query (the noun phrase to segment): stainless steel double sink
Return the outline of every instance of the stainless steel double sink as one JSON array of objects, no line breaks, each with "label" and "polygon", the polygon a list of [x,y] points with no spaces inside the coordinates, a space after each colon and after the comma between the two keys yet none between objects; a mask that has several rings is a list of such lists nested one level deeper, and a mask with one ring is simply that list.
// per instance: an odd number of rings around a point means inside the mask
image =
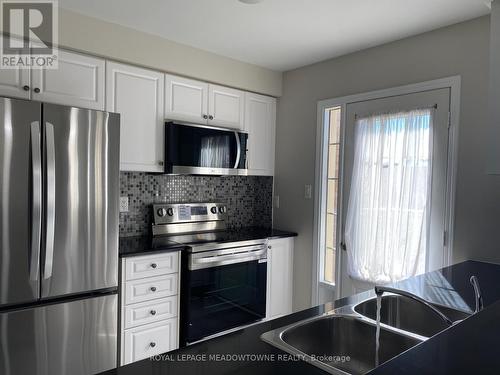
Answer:
[{"label": "stainless steel double sink", "polygon": [[[261,339],[288,353],[296,356],[332,374],[363,374],[449,327],[429,308],[413,300],[403,296],[387,294],[382,296],[380,313],[381,319],[378,355],[376,348],[376,298],[371,298],[354,305],[345,306],[323,315],[295,323],[263,334]],[[434,305],[453,321],[460,321],[470,316],[472,312],[465,312],[442,306]]]}]

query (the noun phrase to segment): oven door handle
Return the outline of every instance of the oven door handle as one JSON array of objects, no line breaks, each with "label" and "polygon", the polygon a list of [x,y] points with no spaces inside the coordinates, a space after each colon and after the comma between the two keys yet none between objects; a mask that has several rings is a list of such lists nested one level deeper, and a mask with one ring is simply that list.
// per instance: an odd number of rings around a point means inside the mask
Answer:
[{"label": "oven door handle", "polygon": [[267,249],[264,248],[260,250],[243,253],[238,253],[234,254],[213,256],[199,257],[193,257],[191,254],[188,266],[189,270],[194,270],[217,267],[226,265],[233,264],[248,262],[259,260],[263,260],[263,261],[267,259]]}]

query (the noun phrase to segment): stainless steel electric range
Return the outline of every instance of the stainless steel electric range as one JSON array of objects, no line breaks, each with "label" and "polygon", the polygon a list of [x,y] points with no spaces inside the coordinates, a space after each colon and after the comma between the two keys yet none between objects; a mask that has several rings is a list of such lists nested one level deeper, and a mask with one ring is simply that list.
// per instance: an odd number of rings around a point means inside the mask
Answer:
[{"label": "stainless steel electric range", "polygon": [[173,241],[186,245],[188,249],[182,256],[181,289],[180,346],[188,345],[258,321],[266,317],[267,239],[238,240],[238,231],[228,230],[226,226],[227,210],[225,204],[213,203],[187,203],[183,204],[154,204],[153,236],[155,241]]}]

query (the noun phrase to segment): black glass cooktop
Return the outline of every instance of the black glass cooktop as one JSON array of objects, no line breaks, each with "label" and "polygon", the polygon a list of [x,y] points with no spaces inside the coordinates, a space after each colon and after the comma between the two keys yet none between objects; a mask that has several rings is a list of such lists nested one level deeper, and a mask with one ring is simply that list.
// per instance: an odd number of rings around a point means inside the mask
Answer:
[{"label": "black glass cooktop", "polygon": [[244,241],[286,236],[290,236],[290,233],[269,228],[249,227],[245,228],[216,231],[184,234],[159,236],[153,237],[153,243],[158,244],[163,243],[166,241],[172,241],[187,246],[203,245],[213,243],[222,243]]},{"label": "black glass cooktop", "polygon": [[191,246],[198,246],[212,243],[216,244],[243,241],[263,239],[273,239],[298,236],[293,232],[283,231],[271,228],[251,227],[243,227],[243,228],[227,230],[176,235],[150,236],[124,237],[120,237],[120,256],[125,257],[156,252],[175,251],[183,250],[190,251]]}]

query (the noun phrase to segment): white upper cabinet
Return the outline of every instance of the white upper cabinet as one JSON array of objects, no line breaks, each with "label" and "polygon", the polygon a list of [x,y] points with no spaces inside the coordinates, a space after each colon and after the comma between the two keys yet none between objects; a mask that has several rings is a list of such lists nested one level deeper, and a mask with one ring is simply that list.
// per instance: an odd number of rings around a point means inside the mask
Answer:
[{"label": "white upper cabinet", "polygon": [[199,81],[166,74],[165,77],[165,118],[171,120],[177,120],[243,130],[245,115],[244,111],[245,99],[244,101],[245,93],[242,91],[222,86],[210,84]]},{"label": "white upper cabinet", "polygon": [[199,123],[206,123],[208,116],[208,84],[203,82],[198,81],[175,76],[166,74],[165,77],[165,119],[172,120],[176,120]]},{"label": "white upper cabinet", "polygon": [[[20,98],[25,99],[30,99],[30,68],[24,69],[19,68],[13,69],[8,69],[2,68],[0,71],[0,96],[4,96]],[[7,43],[7,39],[3,37],[4,39],[3,44]]]},{"label": "white upper cabinet", "polygon": [[209,97],[208,101],[209,105],[209,117],[208,124],[215,125],[236,129],[243,130],[244,126],[244,92],[239,90],[211,84],[209,86]]},{"label": "white upper cabinet", "polygon": [[249,174],[254,175],[265,175],[274,176],[275,147],[275,133],[276,111],[276,99],[271,97],[250,93],[245,93],[245,131],[249,133],[248,144],[248,164]]},{"label": "white upper cabinet", "polygon": [[0,96],[4,96],[20,98],[25,99],[30,99],[30,75],[31,71],[28,69],[15,68],[17,69],[0,69]]},{"label": "white upper cabinet", "polygon": [[120,122],[121,126],[120,137],[120,170],[127,171],[163,172],[164,148],[164,73],[112,62],[106,62],[106,111],[121,113]]},{"label": "white upper cabinet", "polygon": [[105,60],[93,57],[59,50],[58,69],[32,69],[32,99],[36,100],[99,110],[104,110]]}]

